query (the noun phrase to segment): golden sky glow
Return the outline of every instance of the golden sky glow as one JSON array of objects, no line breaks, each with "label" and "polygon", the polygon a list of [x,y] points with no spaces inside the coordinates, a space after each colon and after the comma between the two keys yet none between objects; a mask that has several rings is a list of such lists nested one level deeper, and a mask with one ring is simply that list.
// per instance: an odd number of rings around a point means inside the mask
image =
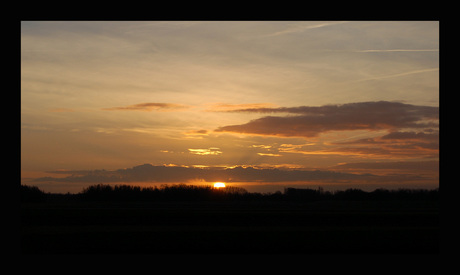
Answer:
[{"label": "golden sky glow", "polygon": [[226,187],[225,183],[221,182],[218,182],[214,183],[213,187],[216,188],[221,188]]},{"label": "golden sky glow", "polygon": [[[308,21],[218,21],[84,22],[30,22],[21,22],[21,160],[22,182],[39,186],[46,190],[66,192],[84,181],[91,183],[97,170],[100,180],[114,175],[125,182],[172,182],[166,179],[153,176],[156,167],[166,167],[165,173],[182,173],[182,177],[171,176],[177,183],[214,182],[220,173],[233,183],[268,184],[270,172],[277,180],[269,184],[341,184],[345,187],[360,183],[382,188],[396,182],[407,187],[437,187],[439,182],[439,22],[343,21],[324,22]],[[318,177],[304,172],[317,170],[325,173]],[[369,174],[376,177],[358,178],[358,174]],[[283,180],[279,171],[289,171]],[[148,175],[144,177],[134,176],[135,172]]]}]

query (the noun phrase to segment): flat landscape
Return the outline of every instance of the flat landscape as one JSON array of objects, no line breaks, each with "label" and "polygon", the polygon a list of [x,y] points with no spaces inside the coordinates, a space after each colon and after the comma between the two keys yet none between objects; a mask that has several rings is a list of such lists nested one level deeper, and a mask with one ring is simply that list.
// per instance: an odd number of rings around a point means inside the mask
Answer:
[{"label": "flat landscape", "polygon": [[307,201],[299,199],[290,200],[286,199],[277,201],[269,200],[197,201],[108,201],[58,200],[42,202],[29,202],[21,204],[21,253],[70,254],[89,254],[93,253],[116,254],[180,254],[185,253],[222,254],[335,254],[340,253],[375,254],[403,254],[407,253],[426,254],[439,253],[439,212],[437,200],[325,200]]}]

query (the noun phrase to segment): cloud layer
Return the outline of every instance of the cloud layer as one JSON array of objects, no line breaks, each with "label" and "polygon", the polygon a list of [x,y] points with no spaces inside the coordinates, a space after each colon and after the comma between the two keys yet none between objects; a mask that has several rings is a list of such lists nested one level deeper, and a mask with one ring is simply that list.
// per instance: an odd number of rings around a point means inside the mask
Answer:
[{"label": "cloud layer", "polygon": [[232,112],[282,113],[287,113],[287,116],[267,116],[253,120],[245,124],[224,126],[214,130],[217,132],[233,132],[249,134],[269,135],[291,137],[291,136],[310,137],[315,137],[322,133],[333,131],[356,130],[387,130],[394,131],[405,128],[423,128],[438,127],[439,107],[423,106],[419,106],[395,102],[381,101],[376,102],[368,102],[352,103],[340,105],[326,105],[317,107],[305,106],[296,107],[266,108],[252,108],[232,110]]},{"label": "cloud layer", "polygon": [[[154,166],[149,164],[145,164],[126,169],[120,169],[112,171],[103,170],[81,171],[67,171],[71,176],[61,178],[45,177],[36,179],[37,182],[49,181],[62,182],[130,182],[153,182],[172,183],[187,182],[195,180],[203,180],[207,182],[223,181],[226,182],[260,182],[264,183],[277,182],[306,181],[331,181],[379,179],[379,176],[368,174],[358,174],[316,170],[311,171],[296,169],[283,169],[271,168],[259,169],[251,167],[243,167],[239,166],[232,168],[197,168],[174,166]],[[59,175],[63,171],[56,171]]]}]

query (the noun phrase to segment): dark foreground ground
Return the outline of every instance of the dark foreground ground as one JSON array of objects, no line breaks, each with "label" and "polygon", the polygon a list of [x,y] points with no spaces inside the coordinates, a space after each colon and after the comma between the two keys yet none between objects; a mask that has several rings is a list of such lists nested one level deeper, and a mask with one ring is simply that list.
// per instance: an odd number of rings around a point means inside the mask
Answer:
[{"label": "dark foreground ground", "polygon": [[158,202],[97,202],[67,201],[69,202],[21,203],[21,252],[26,254],[31,253],[50,253],[54,254],[77,253],[168,254],[191,253],[222,254],[326,254],[348,253],[371,254],[381,253],[390,254],[431,254],[439,252],[439,215],[437,202],[411,201],[404,202],[392,201],[339,201],[295,202]]}]

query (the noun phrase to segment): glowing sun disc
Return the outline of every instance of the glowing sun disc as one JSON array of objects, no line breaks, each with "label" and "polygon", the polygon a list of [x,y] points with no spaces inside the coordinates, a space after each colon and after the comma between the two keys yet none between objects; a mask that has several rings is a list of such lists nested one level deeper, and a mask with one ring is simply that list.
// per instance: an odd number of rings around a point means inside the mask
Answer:
[{"label": "glowing sun disc", "polygon": [[225,187],[225,183],[221,182],[217,182],[214,184],[214,188],[221,188]]}]

